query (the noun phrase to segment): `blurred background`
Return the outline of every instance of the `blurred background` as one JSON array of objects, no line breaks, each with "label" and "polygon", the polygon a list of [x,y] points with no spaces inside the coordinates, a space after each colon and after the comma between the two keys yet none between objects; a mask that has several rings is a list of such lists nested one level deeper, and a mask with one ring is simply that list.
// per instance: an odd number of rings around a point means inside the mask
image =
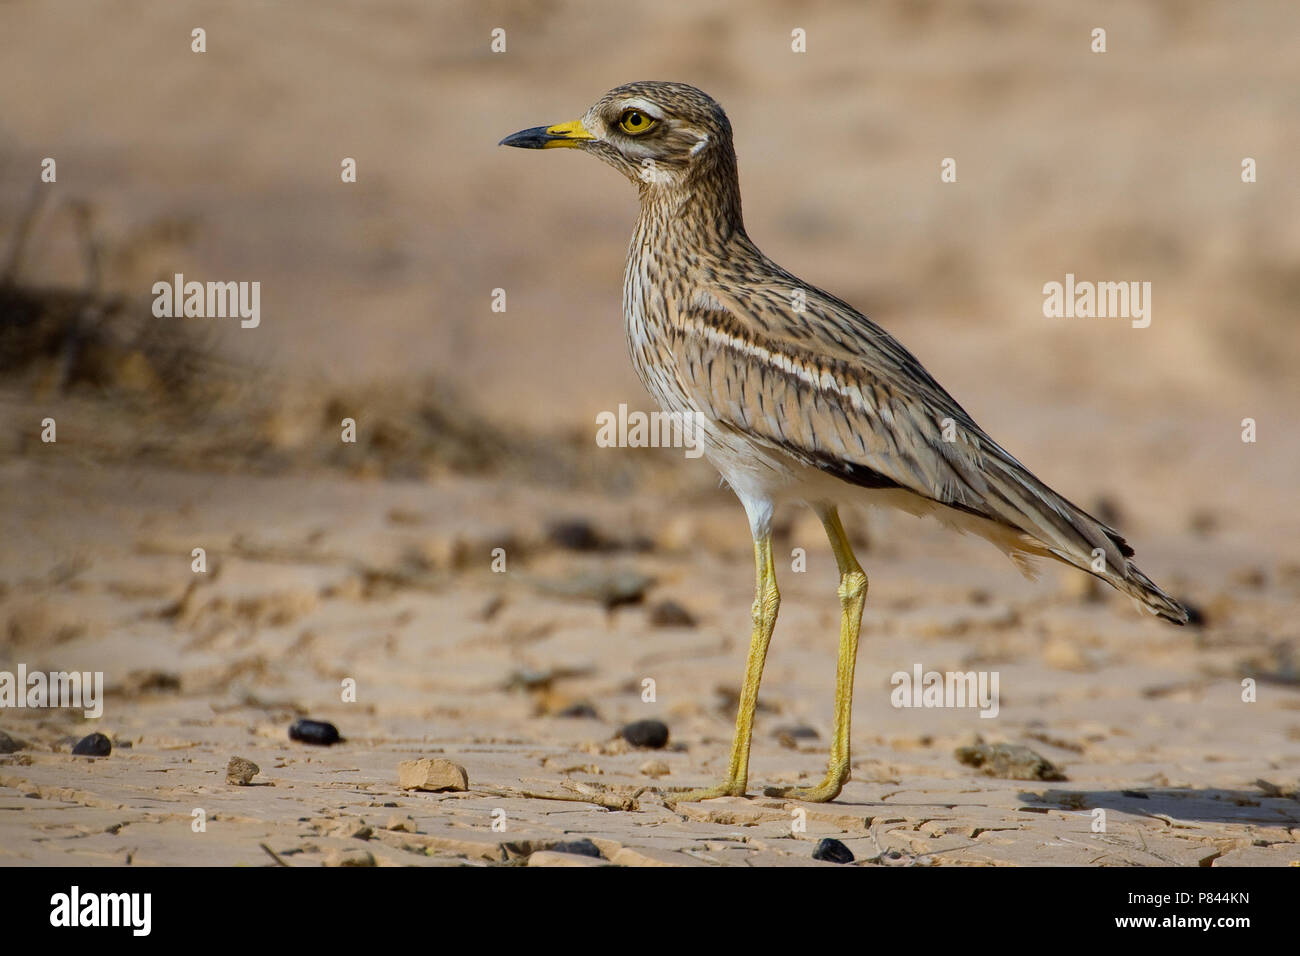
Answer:
[{"label": "blurred background", "polygon": [[[738,680],[749,599],[749,545],[742,513],[707,464],[670,452],[595,447],[596,413],[652,407],[628,362],[619,295],[637,197],[622,178],[582,154],[497,148],[511,131],[578,118],[605,89],[636,79],[671,79],[698,85],[724,105],[734,125],[748,232],[783,267],[850,302],[896,335],[998,441],[1062,493],[1120,526],[1148,574],[1198,606],[1221,640],[1221,666],[1294,677],[1300,525],[1296,504],[1300,273],[1300,6],[1289,2],[886,0],[869,4],[732,0],[307,3],[2,1],[0,29],[0,660],[103,666],[120,694],[182,693],[255,704],[271,686],[311,709],[337,697],[337,674],[367,670],[385,693],[369,712],[375,735],[435,712],[482,727],[572,703],[480,694],[483,680],[597,660],[591,700],[627,692],[610,635],[664,623],[685,648],[717,631],[716,660],[682,678]],[[874,583],[867,628],[908,637],[907,609],[1002,595],[1017,605],[1019,644],[998,624],[929,622],[921,632],[969,638],[985,659],[1022,655],[1050,670],[1132,665],[1124,656],[1091,659],[1060,643],[1062,614],[1085,636],[1151,634],[1126,604],[1053,569],[1039,585],[1023,582],[989,549],[908,517],[852,517]],[[261,282],[260,327],[229,319],[153,318],[151,285],[181,272],[188,280]],[[1042,287],[1072,272],[1079,280],[1151,282],[1151,327],[1116,319],[1045,319]],[[785,515],[782,540],[816,552],[817,582],[791,584],[786,605],[814,607],[799,633],[822,657],[809,685],[828,692],[834,643],[833,574],[814,522]],[[487,554],[500,543],[529,575],[548,575],[592,599],[589,618],[535,589],[491,576]],[[640,588],[578,579],[617,558],[648,572]],[[803,672],[774,645],[773,694],[802,686]],[[643,599],[686,612],[613,619],[607,609]],[[221,574],[196,581],[189,554],[204,543]],[[1182,654],[1174,635],[1165,667],[1195,670]],[[342,418],[357,420],[357,443],[339,442]],[[57,183],[39,181],[43,158],[57,160]],[[940,182],[940,162],[956,159],[957,182]],[[57,444],[41,442],[43,419],[57,420]],[[340,182],[345,157],[357,160],[357,182]],[[1105,28],[1107,53],[1091,52],[1093,28]],[[206,30],[206,53],[191,52],[193,28]],[[1244,418],[1257,422],[1258,442],[1241,441]],[[1245,157],[1257,163],[1257,183],[1241,182]],[[791,52],[793,29],[806,31],[806,53]],[[126,736],[135,716],[109,710]]]},{"label": "blurred background", "polygon": [[[1270,457],[1261,446],[1240,459],[1239,419],[1258,418],[1265,446],[1291,445],[1300,343],[1293,326],[1300,285],[1300,227],[1292,159],[1300,148],[1294,4],[973,2],[588,4],[555,2],[446,4],[411,1],[360,5],[5,2],[0,77],[9,93],[0,127],[0,236],[12,285],[115,301],[113,318],[37,334],[19,311],[5,316],[5,384],[43,388],[42,399],[135,392],[143,410],[173,409],[204,384],[181,362],[183,338],[242,384],[240,394],[201,403],[204,450],[261,465],[303,457],[318,415],[335,430],[332,401],[437,401],[451,430],[479,415],[509,433],[589,440],[596,411],[649,405],[627,362],[620,310],[621,272],[637,200],[623,180],[574,154],[523,155],[494,145],[514,129],[575,118],[606,88],[641,77],[698,84],[725,105],[736,131],[749,232],[767,253],[803,277],[844,297],[899,336],[994,435],[1037,465],[1055,455],[1083,486],[1104,477],[1093,462],[1115,440],[1176,465],[1156,485],[1184,504],[1200,494],[1188,478],[1232,456],[1212,491],[1244,504]],[[261,281],[263,323],[253,331],[228,321],[149,321],[150,284],[179,272],[190,278]],[[1081,279],[1151,281],[1155,314],[1145,331],[1114,320],[1044,319],[1041,287],[1070,271]],[[444,454],[418,444],[451,436],[407,434],[396,421],[361,433],[372,455],[350,455],[350,467],[392,468],[388,455],[437,464]],[[146,436],[123,419],[110,441],[121,452]],[[12,422],[1,437],[10,452],[31,432]],[[41,159],[57,159],[58,184],[38,183]],[[1119,461],[1106,461],[1110,481],[1141,481]],[[1108,53],[1090,53],[1090,30],[1108,30]],[[129,343],[121,355],[94,355],[103,338]],[[939,182],[942,158],[957,160],[957,184]],[[1177,422],[1196,423],[1195,442],[1169,436]],[[207,30],[207,53],[190,52],[192,27]],[[340,182],[342,158],[357,159],[357,183]],[[1241,183],[1241,160],[1256,159],[1259,182]],[[807,31],[807,53],[790,52],[793,28]],[[506,289],[508,312],[491,312],[492,289]],[[495,27],[506,30],[506,53],[489,50]]]}]

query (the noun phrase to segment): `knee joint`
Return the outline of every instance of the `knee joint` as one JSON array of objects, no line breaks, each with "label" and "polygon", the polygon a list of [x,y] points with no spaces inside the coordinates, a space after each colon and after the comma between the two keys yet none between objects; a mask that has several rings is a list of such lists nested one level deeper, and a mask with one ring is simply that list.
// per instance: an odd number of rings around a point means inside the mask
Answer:
[{"label": "knee joint", "polygon": [[860,569],[848,572],[842,576],[838,591],[841,601],[847,603],[855,600],[865,595],[868,588],[868,579],[863,571]]},{"label": "knee joint", "polygon": [[775,615],[780,603],[780,595],[776,585],[771,585],[763,590],[755,599],[752,606],[753,621],[757,624]]}]

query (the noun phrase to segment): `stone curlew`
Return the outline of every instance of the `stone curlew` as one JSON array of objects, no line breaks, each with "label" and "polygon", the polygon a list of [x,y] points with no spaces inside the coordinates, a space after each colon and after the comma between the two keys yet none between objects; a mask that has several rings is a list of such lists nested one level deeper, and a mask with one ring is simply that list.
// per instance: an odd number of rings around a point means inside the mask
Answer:
[{"label": "stone curlew", "polygon": [[1122,536],[1052,490],[989,437],[901,344],[850,305],[792,275],[764,255],[745,234],[731,125],[721,107],[702,91],[681,83],[639,82],[611,89],[577,121],[513,133],[501,145],[535,149],[566,147],[586,151],[617,169],[638,186],[642,206],[629,251],[623,291],[624,316],[633,362],[641,381],[665,411],[692,416],[703,426],[703,448],[747,512],[754,543],[757,579],[752,635],[726,781],[716,787],[675,795],[675,802],[746,793],[753,719],[762,672],[779,605],[771,536],[774,506],[786,500],[806,502],[820,515],[838,565],[841,609],[834,730],[827,774],[819,786],[767,790],[771,794],[812,801],[834,800],[849,776],[851,704],[860,623],[868,584],[838,516],[837,503],[850,499],[928,515],[992,541],[1024,569],[1030,557],[1053,558],[1095,575],[1135,599],[1139,606],[1173,623],[1187,623],[1187,611],[1139,571]]}]

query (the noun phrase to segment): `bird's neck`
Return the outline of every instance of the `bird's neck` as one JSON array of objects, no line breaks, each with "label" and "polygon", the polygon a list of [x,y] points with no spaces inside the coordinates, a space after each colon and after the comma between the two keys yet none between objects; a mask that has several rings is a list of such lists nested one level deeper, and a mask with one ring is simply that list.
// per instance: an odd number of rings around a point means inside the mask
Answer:
[{"label": "bird's neck", "polygon": [[738,176],[734,153],[727,152],[704,157],[681,180],[667,183],[642,183],[638,233],[646,240],[657,244],[671,242],[678,248],[702,251],[723,247],[744,232]]}]

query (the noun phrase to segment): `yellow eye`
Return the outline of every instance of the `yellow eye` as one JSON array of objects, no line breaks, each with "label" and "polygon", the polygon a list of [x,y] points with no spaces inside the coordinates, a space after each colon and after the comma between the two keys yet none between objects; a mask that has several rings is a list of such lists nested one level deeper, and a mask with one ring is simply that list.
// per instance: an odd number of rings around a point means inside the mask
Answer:
[{"label": "yellow eye", "polygon": [[627,109],[621,115],[619,121],[620,128],[628,134],[637,135],[645,132],[655,124],[654,119],[638,109]]}]

